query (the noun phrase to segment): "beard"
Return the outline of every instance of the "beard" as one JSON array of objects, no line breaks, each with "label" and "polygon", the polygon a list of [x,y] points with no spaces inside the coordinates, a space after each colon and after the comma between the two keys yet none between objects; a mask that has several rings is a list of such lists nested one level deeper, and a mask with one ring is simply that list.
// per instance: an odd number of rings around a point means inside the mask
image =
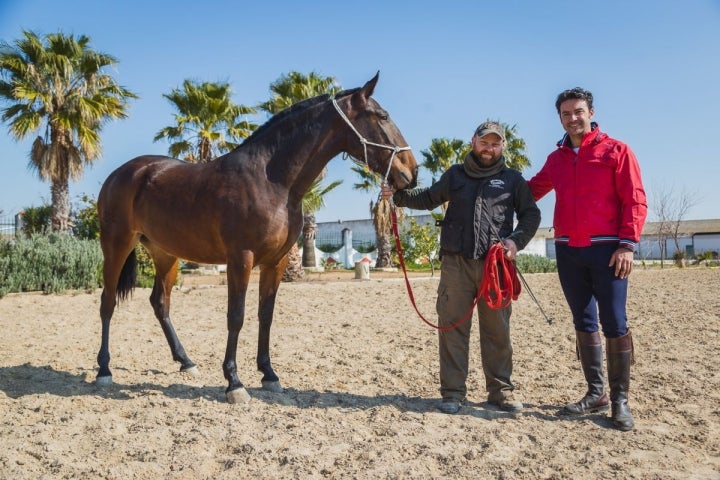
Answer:
[{"label": "beard", "polygon": [[477,159],[479,164],[483,166],[490,166],[498,162],[502,158],[502,153],[496,153],[493,151],[484,150],[474,155]]}]

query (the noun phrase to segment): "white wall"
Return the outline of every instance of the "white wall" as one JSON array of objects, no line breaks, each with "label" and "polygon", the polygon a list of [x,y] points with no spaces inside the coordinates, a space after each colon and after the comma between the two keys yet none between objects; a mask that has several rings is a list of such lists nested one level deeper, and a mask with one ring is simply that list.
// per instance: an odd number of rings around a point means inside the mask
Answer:
[{"label": "white wall", "polygon": [[720,252],[720,234],[697,234],[693,236],[694,250],[696,255],[702,252],[709,251]]},{"label": "white wall", "polygon": [[[349,228],[355,240],[371,243],[375,243],[375,232],[371,220],[357,220],[341,222],[328,222],[318,223],[318,237],[321,232],[332,232],[339,235],[343,228]],[[720,252],[720,234],[696,234],[691,237],[685,236],[679,239],[680,248],[685,252],[687,246],[692,246],[695,254],[707,251]],[[549,237],[548,228],[542,228],[537,232],[543,235],[536,235],[521,253],[542,255],[552,259],[556,259],[554,239]],[[636,260],[658,260],[660,256],[660,249],[656,238],[652,236],[642,236],[636,256]],[[413,216],[419,224],[434,223],[434,218],[430,215]],[[672,239],[667,240],[666,258],[672,259],[675,250],[675,245]],[[361,259],[363,255],[355,252],[353,259],[357,253]],[[320,253],[319,257],[329,255]],[[373,256],[374,252],[366,255]]]}]

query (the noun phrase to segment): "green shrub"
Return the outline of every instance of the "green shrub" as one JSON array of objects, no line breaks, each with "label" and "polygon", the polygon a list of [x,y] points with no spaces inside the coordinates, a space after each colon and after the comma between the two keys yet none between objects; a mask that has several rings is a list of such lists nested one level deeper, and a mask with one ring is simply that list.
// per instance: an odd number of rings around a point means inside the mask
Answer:
[{"label": "green shrub", "polygon": [[680,268],[684,268],[686,265],[686,256],[684,251],[676,251],[673,255],[673,261],[676,266]]},{"label": "green shrub", "polygon": [[99,272],[102,261],[102,255],[98,240],[81,240],[65,234],[33,234],[29,238],[7,241],[0,245],[0,297],[11,292],[41,291],[45,293],[57,293],[71,289],[93,289],[100,286]]},{"label": "green shrub", "polygon": [[316,244],[316,248],[324,253],[333,253],[343,247],[343,243],[337,244],[326,243],[322,243],[320,244]]},{"label": "green shrub", "polygon": [[706,266],[717,267],[719,263],[718,260],[718,251],[702,251],[696,254],[694,264],[700,265],[704,264]]},{"label": "green shrub", "polygon": [[137,264],[137,273],[136,286],[143,288],[151,288],[154,286],[155,270],[154,263],[148,251],[139,242],[135,248]]},{"label": "green shrub", "polygon": [[74,221],[73,232],[76,237],[83,239],[98,239],[100,235],[100,227],[97,209],[97,201],[93,198],[84,194],[81,198],[81,200],[85,205],[81,208],[80,208],[74,217]]},{"label": "green shrub", "polygon": [[403,234],[401,237],[401,245],[403,249],[406,265],[416,263],[420,263],[430,268],[434,274],[435,265],[438,261],[438,256],[440,248],[439,232],[439,228],[434,225],[423,224],[419,224],[415,218],[410,217],[406,228],[403,229]]},{"label": "green shrub", "polygon": [[343,269],[344,267],[343,263],[337,260],[332,257],[327,257],[329,258],[324,258],[320,260],[321,266],[326,270],[336,270]]},{"label": "green shrub", "polygon": [[547,257],[534,254],[527,254],[521,253],[516,256],[516,265],[519,271],[524,274],[527,273],[538,273],[557,272],[557,266],[555,261]]},{"label": "green shrub", "polygon": [[22,230],[26,237],[29,237],[35,234],[42,234],[47,232],[51,229],[52,207],[49,205],[45,205],[38,207],[26,207],[23,211],[22,219],[23,225]]},{"label": "green shrub", "polygon": [[357,243],[353,242],[353,248],[357,251],[365,254],[370,253],[376,250],[377,248],[374,242],[359,242]]}]

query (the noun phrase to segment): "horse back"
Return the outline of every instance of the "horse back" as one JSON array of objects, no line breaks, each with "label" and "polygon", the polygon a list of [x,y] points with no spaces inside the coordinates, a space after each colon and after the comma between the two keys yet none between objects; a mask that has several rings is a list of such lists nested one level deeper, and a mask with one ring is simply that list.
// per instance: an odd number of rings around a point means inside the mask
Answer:
[{"label": "horse back", "polygon": [[136,236],[140,235],[174,256],[203,263],[227,263],[229,255],[240,250],[252,250],[258,262],[275,263],[277,255],[291,245],[290,237],[297,238],[302,221],[300,212],[288,211],[287,194],[264,180],[262,170],[251,164],[235,164],[233,168],[228,168],[228,162],[221,158],[206,164],[193,164],[162,156],[141,156],[127,162],[113,171],[103,185],[98,200],[98,211],[101,228],[101,237],[118,233]]},{"label": "horse back", "polygon": [[146,155],[134,158],[120,166],[111,173],[102,185],[98,198],[98,212],[102,227],[103,220],[108,220],[113,217],[127,216],[134,207],[137,200],[147,185],[152,183],[158,172],[171,168],[175,168],[185,162],[165,156]]}]

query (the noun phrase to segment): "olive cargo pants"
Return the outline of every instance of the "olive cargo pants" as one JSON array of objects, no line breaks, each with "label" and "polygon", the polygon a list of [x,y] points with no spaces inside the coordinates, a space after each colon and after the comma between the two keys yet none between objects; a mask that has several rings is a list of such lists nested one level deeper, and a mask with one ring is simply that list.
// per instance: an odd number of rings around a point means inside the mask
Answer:
[{"label": "olive cargo pants", "polygon": [[[477,305],[481,358],[489,400],[498,401],[508,396],[514,387],[510,380],[512,369],[512,349],[510,335],[511,306],[501,309],[491,309],[481,298]],[[440,280],[436,307],[440,326],[451,326],[467,315],[477,295],[484,269],[484,259],[472,260],[460,255],[444,255],[442,259]],[[454,330],[439,331],[440,390],[443,400],[464,401],[467,392],[466,381],[468,374],[470,333],[472,318],[470,318]]]}]

